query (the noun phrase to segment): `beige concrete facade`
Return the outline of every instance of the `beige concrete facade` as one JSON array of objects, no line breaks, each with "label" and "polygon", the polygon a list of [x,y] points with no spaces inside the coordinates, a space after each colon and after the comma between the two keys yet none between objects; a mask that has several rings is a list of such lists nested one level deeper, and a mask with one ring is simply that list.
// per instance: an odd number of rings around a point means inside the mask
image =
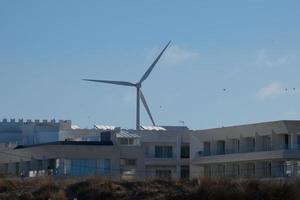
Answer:
[{"label": "beige concrete facade", "polygon": [[[26,144],[16,149],[5,141],[5,145],[0,146],[0,173],[21,176],[32,176],[50,174],[57,176],[81,176],[85,175],[100,176],[117,179],[171,178],[175,179],[201,177],[205,176],[214,177],[231,177],[242,178],[253,177],[260,178],[295,177],[300,175],[300,121],[278,121],[219,128],[203,130],[190,130],[186,127],[165,127],[161,129],[137,130],[124,130],[116,128],[110,130],[90,129],[73,129],[69,121],[51,122],[34,122],[23,124],[19,122],[6,122],[0,123],[0,134],[8,135],[12,131],[11,143],[22,138],[37,138],[32,140],[33,144]],[[9,123],[19,123],[20,130]],[[52,134],[57,135],[57,141],[53,142]],[[15,137],[16,133],[20,135]]]},{"label": "beige concrete facade", "polygon": [[252,177],[261,178],[284,177],[297,176],[300,172],[300,136],[300,121],[277,121],[237,126],[195,131],[191,135],[191,159],[190,168],[192,176],[227,177]]},{"label": "beige concrete facade", "polygon": [[[2,148],[0,151],[1,156],[0,161],[0,173],[7,174],[14,176],[29,176],[44,175],[50,173],[56,176],[70,176],[93,175],[104,176],[115,179],[127,179],[164,178],[171,178],[178,179],[183,177],[188,179],[189,171],[189,130],[184,127],[172,127],[171,131],[166,129],[158,130],[122,130],[118,128],[111,130],[87,129],[71,129],[71,123],[69,127],[63,127],[57,126],[57,131],[52,133],[58,136],[58,142],[42,143],[26,144],[16,149],[12,148]],[[109,133],[109,144],[102,141],[102,133]],[[106,165],[105,173],[101,172],[102,165]],[[28,130],[27,135],[31,136],[37,133],[33,131],[30,135]],[[184,151],[185,156],[181,156],[182,146]],[[44,124],[45,130],[50,124]],[[8,125],[11,122],[3,122]],[[34,123],[29,126],[36,126]]]}]

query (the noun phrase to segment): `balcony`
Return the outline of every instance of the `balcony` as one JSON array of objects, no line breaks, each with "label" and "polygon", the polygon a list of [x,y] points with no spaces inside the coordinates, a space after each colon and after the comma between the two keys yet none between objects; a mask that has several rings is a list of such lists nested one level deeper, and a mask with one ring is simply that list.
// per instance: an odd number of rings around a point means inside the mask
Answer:
[{"label": "balcony", "polygon": [[176,157],[166,158],[161,158],[153,157],[147,156],[149,157],[145,157],[144,161],[145,165],[176,165],[177,163],[177,159]]},{"label": "balcony", "polygon": [[282,145],[282,147],[276,146],[275,150],[265,151],[246,152],[244,153],[233,153],[221,155],[216,155],[204,156],[205,154],[201,152],[197,153],[199,154],[193,158],[192,161],[193,164],[208,164],[230,162],[237,162],[262,160],[283,159],[300,159],[300,148],[299,147],[291,148],[290,145]]},{"label": "balcony", "polygon": [[265,146],[263,146],[259,148],[249,148],[241,150],[239,149],[241,148],[226,148],[226,150],[222,150],[218,149],[217,150],[214,154],[209,150],[205,149],[205,151],[198,151],[198,156],[202,157],[219,155],[238,154],[244,153],[259,152],[269,151],[284,150],[300,150],[300,145],[293,145],[293,146],[290,144],[278,144],[280,145],[275,145],[269,146],[271,145]]}]

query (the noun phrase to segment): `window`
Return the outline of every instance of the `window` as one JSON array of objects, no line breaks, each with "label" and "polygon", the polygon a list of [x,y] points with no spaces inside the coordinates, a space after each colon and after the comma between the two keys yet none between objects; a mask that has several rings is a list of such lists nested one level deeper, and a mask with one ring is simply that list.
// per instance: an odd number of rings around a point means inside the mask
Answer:
[{"label": "window", "polygon": [[111,164],[110,159],[101,159],[99,160],[98,161],[99,165],[98,170],[98,174],[101,175],[106,176],[110,175],[111,171]]},{"label": "window", "polygon": [[134,139],[132,138],[119,138],[119,144],[122,145],[134,145]]},{"label": "window", "polygon": [[225,141],[221,140],[220,140],[218,141],[217,142],[217,153],[218,155],[225,154]]},{"label": "window", "polygon": [[239,150],[240,145],[240,141],[237,139],[232,139],[231,142],[231,149],[228,151],[231,153],[237,153],[241,150]]},{"label": "window", "polygon": [[189,158],[190,156],[190,149],[189,144],[185,144],[187,145],[182,145],[181,148],[181,158]]},{"label": "window", "polygon": [[181,166],[181,179],[189,179],[190,174],[189,170],[189,166]]},{"label": "window", "polygon": [[87,160],[73,159],[71,160],[67,160],[65,163],[65,168],[66,166],[65,172],[67,175],[76,176],[91,175],[95,175],[96,173],[97,165],[97,161],[95,160]]},{"label": "window", "polygon": [[262,150],[265,151],[270,151],[271,149],[271,140],[270,136],[262,136]]},{"label": "window", "polygon": [[300,147],[300,135],[298,133],[297,138],[297,148],[299,151]]},{"label": "window", "polygon": [[255,151],[255,138],[249,138],[251,137],[247,138],[246,139],[247,151],[245,152],[251,152]]},{"label": "window", "polygon": [[290,161],[285,161],[284,165],[285,169],[285,174],[283,175],[288,176],[292,176],[292,162]]},{"label": "window", "polygon": [[133,138],[129,138],[128,140],[128,144],[131,145],[135,144],[134,143],[134,139]]},{"label": "window", "polygon": [[158,158],[172,158],[173,156],[172,146],[155,146],[155,157]]},{"label": "window", "polygon": [[96,175],[98,174],[101,175],[106,175],[110,174],[110,160],[108,159],[93,160],[81,159],[66,159],[64,162],[64,173],[65,175],[76,176]]},{"label": "window", "polygon": [[171,179],[172,175],[172,174],[171,170],[165,169],[157,169],[156,172],[156,177],[158,178],[167,179]]},{"label": "window", "polygon": [[240,168],[239,164],[233,163],[235,164],[230,164],[229,167],[229,169],[225,171],[230,174],[228,175],[231,177],[237,177],[239,176]]},{"label": "window", "polygon": [[204,142],[204,153],[203,151],[204,156],[206,156],[211,155],[210,148],[210,142]]},{"label": "window", "polygon": [[101,132],[101,141],[111,141],[111,132]]},{"label": "window", "polygon": [[271,168],[272,170],[271,162],[267,162],[269,161],[263,163],[263,168],[264,172],[263,170],[263,176],[266,177],[271,177],[271,172],[272,172]]},{"label": "window", "polygon": [[223,165],[217,165],[217,176],[220,177],[224,177],[225,175],[225,166]]},{"label": "window", "polygon": [[121,159],[120,162],[121,166],[135,166],[136,164],[136,159]]},{"label": "window", "polygon": [[255,164],[253,163],[247,163],[246,166],[246,177],[254,177],[255,175]]},{"label": "window", "polygon": [[289,149],[290,143],[290,135],[289,134],[285,134],[284,137],[284,149]]}]

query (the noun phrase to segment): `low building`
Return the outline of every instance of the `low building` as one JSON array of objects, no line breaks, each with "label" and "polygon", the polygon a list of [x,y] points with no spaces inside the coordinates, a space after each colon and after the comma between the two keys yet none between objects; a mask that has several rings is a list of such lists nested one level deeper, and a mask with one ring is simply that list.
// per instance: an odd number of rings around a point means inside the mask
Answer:
[{"label": "low building", "polygon": [[276,121],[269,122],[236,126],[211,129],[194,131],[191,135],[191,154],[192,156],[190,166],[192,176],[223,177],[230,177],[247,178],[251,177],[260,178],[285,177],[300,176],[300,121]]},{"label": "low building", "polygon": [[150,127],[142,126],[142,130],[125,130],[118,127],[98,125],[91,129],[82,129],[78,126],[72,125],[70,121],[50,121],[18,122],[5,120],[0,125],[0,167],[0,173],[15,176],[36,176],[51,175],[60,177],[69,176],[103,176],[115,179],[126,179],[167,178],[174,179],[202,177],[269,178],[295,177],[300,176],[300,121],[278,121],[219,128],[200,130],[190,130],[186,127],[176,126]]},{"label": "low building", "polygon": [[[74,176],[97,175],[117,179],[170,178],[189,178],[189,130],[185,127],[143,127],[143,130],[123,130],[119,128],[108,126],[95,125],[94,129],[82,129],[69,123],[68,126],[62,126],[58,123],[56,131],[52,131],[53,137],[46,135],[46,138],[42,137],[44,132],[39,132],[40,129],[32,129],[26,132],[26,137],[34,137],[39,134],[41,140],[34,140],[30,143],[21,143],[19,138],[24,138],[24,132],[20,129],[19,137],[10,140],[9,143],[20,144],[18,145],[8,145],[7,140],[0,151],[0,173],[7,174],[14,176],[35,176],[51,174],[57,176]],[[5,126],[10,123],[10,126],[22,127],[28,124],[24,124],[4,121]],[[56,137],[55,141],[46,139]],[[38,125],[34,123],[30,125],[34,127]],[[43,124],[47,128],[50,124]],[[9,130],[6,130],[6,134],[9,134]]]}]

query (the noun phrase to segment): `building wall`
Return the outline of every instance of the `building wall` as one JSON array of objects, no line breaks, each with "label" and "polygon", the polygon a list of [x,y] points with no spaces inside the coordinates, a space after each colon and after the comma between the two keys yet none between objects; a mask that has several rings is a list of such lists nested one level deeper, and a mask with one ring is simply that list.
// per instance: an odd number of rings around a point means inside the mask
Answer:
[{"label": "building wall", "polygon": [[[111,139],[114,145],[110,146],[100,145],[91,146],[77,145],[42,145],[12,150],[8,149],[0,152],[0,172],[18,175],[32,173],[33,170],[47,170],[49,166],[59,171],[58,175],[65,175],[64,171],[71,166],[76,169],[76,163],[84,163],[101,168],[105,159],[110,159],[111,177],[117,179],[139,179],[159,177],[163,176],[178,179],[187,174],[191,177],[208,176],[217,177],[221,176],[238,177],[256,177],[260,178],[271,177],[296,176],[300,175],[300,121],[276,121],[271,122],[193,131],[184,128],[172,127],[166,130],[125,130],[130,134],[135,134],[135,140],[140,140],[131,145],[123,146],[117,143],[116,130],[111,131]],[[100,141],[103,130],[91,129],[73,129],[67,120],[57,123],[52,122],[48,123],[20,123],[20,129],[16,128],[15,122],[6,122],[0,123],[0,130],[4,131],[21,130],[23,140],[27,139],[27,144],[36,144],[59,140]],[[172,147],[171,156],[158,156],[158,152],[170,151],[166,147]],[[189,146],[189,157],[183,158],[183,146]],[[161,146],[164,150],[159,149]]]},{"label": "building wall", "polygon": [[300,147],[299,149],[300,139],[298,141],[300,130],[300,121],[277,121],[263,123],[205,130],[195,131],[191,134],[191,173],[195,176],[228,176],[247,177],[251,176],[260,177],[275,177],[296,175],[298,172],[298,162],[300,159]]}]

